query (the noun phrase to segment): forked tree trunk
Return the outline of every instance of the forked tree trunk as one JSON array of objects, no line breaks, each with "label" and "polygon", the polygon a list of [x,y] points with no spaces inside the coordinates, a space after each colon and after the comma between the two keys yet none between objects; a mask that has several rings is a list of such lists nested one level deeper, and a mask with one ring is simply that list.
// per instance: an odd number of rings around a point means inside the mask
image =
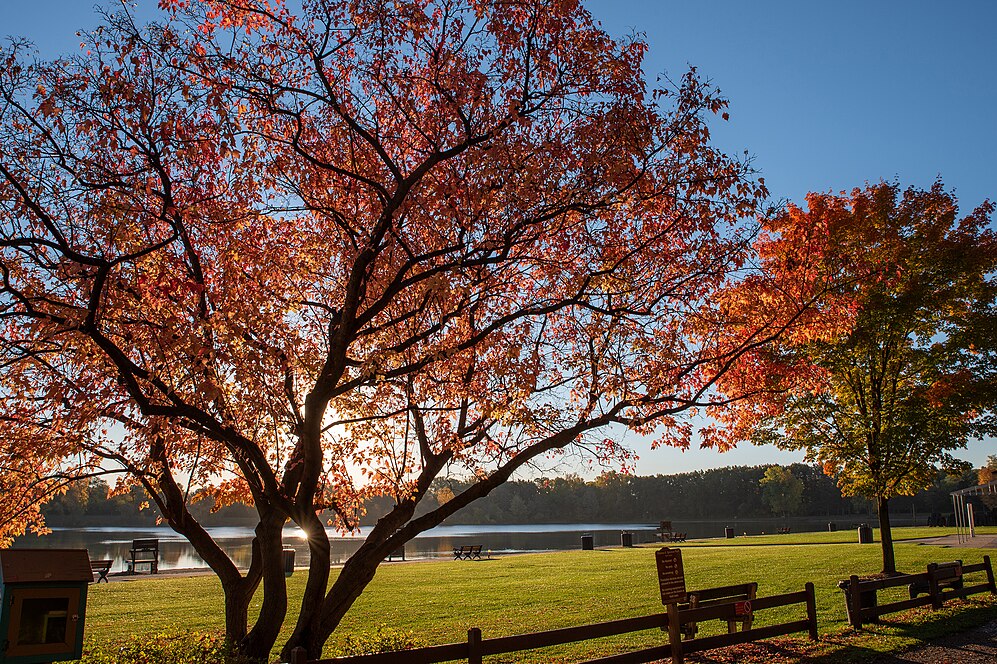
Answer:
[{"label": "forked tree trunk", "polygon": [[[226,639],[237,647],[240,653],[253,661],[268,662],[287,611],[286,579],[283,574],[282,553],[282,529],[286,519],[283,515],[272,509],[262,510],[258,507],[260,522],[256,525],[251,567],[244,576],[205,530],[184,510],[178,508],[170,522],[171,527],[190,541],[194,548],[219,578],[223,589]],[[248,628],[249,606],[262,580],[264,590],[263,600],[259,614],[252,630]]]},{"label": "forked tree trunk", "polygon": [[[266,581],[265,570],[268,556],[273,557],[273,548],[277,550],[275,566],[280,570],[280,536],[285,517],[276,515],[274,510],[257,507],[260,518],[253,544],[253,559],[249,570],[244,576],[228,555],[189,512],[185,494],[168,473],[162,473],[157,482],[160,492],[156,492],[151,484],[146,485],[147,491],[154,497],[172,529],[186,538],[201,557],[218,577],[223,589],[226,639],[248,655],[266,663],[278,633],[269,626],[261,628],[261,619],[251,632],[248,628],[248,607],[262,579]],[[261,614],[276,616],[283,601],[283,613],[286,613],[286,592],[281,588],[275,588],[273,592],[267,592]],[[282,613],[277,623],[277,630],[284,617]]]},{"label": "forked tree trunk", "polygon": [[320,609],[299,622],[294,634],[282,650],[282,661],[290,661],[290,651],[297,647],[306,648],[308,659],[319,659],[325,643],[338,626],[348,611],[373,579],[383,556],[376,555],[374,547],[358,550],[345,564],[329,592],[323,598]]},{"label": "forked tree trunk", "polygon": [[883,574],[893,575],[897,574],[892,536],[889,512],[889,503],[888,499],[880,497],[878,500],[878,509],[883,561]]}]

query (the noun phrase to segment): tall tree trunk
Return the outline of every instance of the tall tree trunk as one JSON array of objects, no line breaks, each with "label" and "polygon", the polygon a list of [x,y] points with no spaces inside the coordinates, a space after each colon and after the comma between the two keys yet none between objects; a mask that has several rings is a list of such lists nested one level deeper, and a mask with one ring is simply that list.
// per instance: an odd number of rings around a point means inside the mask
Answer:
[{"label": "tall tree trunk", "polygon": [[883,559],[883,574],[893,575],[897,574],[895,559],[889,512],[889,503],[888,499],[880,497],[878,500],[878,509]]}]

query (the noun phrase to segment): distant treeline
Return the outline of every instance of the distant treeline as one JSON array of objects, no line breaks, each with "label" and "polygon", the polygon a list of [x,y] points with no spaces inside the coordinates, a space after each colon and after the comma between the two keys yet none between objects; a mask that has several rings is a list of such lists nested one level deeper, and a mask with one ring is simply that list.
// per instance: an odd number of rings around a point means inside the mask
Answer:
[{"label": "distant treeline", "polygon": [[[467,524],[613,522],[656,522],[660,520],[703,520],[778,516],[764,499],[760,482],[768,466],[737,466],[671,475],[633,476],[610,472],[588,481],[575,476],[509,482],[496,488],[490,495],[461,510],[448,522]],[[819,467],[793,463],[787,469],[804,484],[800,504],[790,513],[795,516],[830,516],[874,513],[874,506],[863,498],[843,498],[834,479],[825,475]],[[951,512],[950,491],[977,484],[976,470],[969,469],[960,475],[939,474],[933,487],[912,497],[897,497],[891,501],[892,512],[898,514],[915,512],[922,514]],[[439,487],[438,491],[459,493],[466,485],[455,481]],[[371,500],[365,522],[371,522],[384,508]]]},{"label": "distant treeline", "polygon": [[[608,471],[591,481],[574,476],[508,482],[456,514],[447,523],[460,524],[623,522],[656,522],[660,520],[703,520],[778,516],[764,498],[761,481],[768,466],[737,466],[670,475],[632,476]],[[107,484],[99,478],[72,486],[69,491],[48,503],[43,509],[48,525],[70,527],[115,524],[136,526],[156,524],[158,513],[140,488],[108,498]],[[794,463],[786,468],[804,485],[798,505],[791,511],[791,515],[818,517],[873,513],[873,505],[861,498],[843,498],[834,480],[817,467]],[[969,469],[960,475],[939,474],[933,487],[912,497],[897,497],[891,501],[892,514],[951,513],[950,491],[977,484],[977,471]],[[210,499],[192,504],[192,513],[207,526],[252,524],[256,515],[252,507],[235,504],[212,513]],[[432,494],[420,507],[420,511],[432,509],[452,494],[459,493],[468,485],[457,480],[437,481]],[[368,526],[387,510],[391,498],[370,499],[361,523]]]}]

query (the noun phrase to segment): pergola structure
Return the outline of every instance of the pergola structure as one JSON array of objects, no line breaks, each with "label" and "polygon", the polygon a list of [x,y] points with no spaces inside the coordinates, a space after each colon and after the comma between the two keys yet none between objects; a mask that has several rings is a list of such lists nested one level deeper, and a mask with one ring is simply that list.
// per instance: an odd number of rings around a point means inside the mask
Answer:
[{"label": "pergola structure", "polygon": [[975,537],[975,525],[970,505],[967,501],[968,496],[991,494],[997,494],[997,479],[986,484],[974,486],[951,492],[958,539],[960,543],[971,537]]}]

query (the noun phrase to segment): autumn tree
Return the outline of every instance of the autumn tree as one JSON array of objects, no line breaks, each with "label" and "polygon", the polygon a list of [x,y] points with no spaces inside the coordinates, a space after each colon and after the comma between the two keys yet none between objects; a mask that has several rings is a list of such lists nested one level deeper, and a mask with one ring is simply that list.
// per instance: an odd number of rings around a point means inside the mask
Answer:
[{"label": "autumn tree", "polygon": [[[767,192],[745,164],[711,147],[707,121],[727,104],[693,72],[650,90],[641,69],[643,42],[609,37],[577,2],[306,1],[297,15],[278,1],[162,0],[162,22],[141,28],[125,7],[84,39],[81,53],[52,62],[31,62],[23,42],[4,48],[0,73],[0,240],[4,454],[24,466],[3,481],[57,492],[62,480],[112,469],[146,489],[168,525],[188,539],[222,582],[227,633],[249,657],[266,660],[289,611],[281,560],[282,528],[289,519],[308,533],[309,573],[288,649],[301,644],[314,657],[392,550],[499,486],[526,464],[571,450],[625,464],[620,432],[654,435],[659,444],[687,445],[693,429],[680,415],[711,402],[716,380],[797,322],[820,288],[788,290],[748,316],[745,302],[713,297],[750,267],[744,223]],[[251,567],[241,572],[192,513],[191,500],[252,503],[258,515]],[[320,511],[332,512],[336,529],[355,529],[364,499],[388,495],[395,501],[333,581],[330,577],[330,544]],[[434,490],[435,478],[464,471],[475,480],[457,494]],[[262,586],[260,614],[249,621],[250,600]],[[415,512],[427,494],[441,501],[429,512]],[[37,512],[20,510],[20,524],[37,523]]]},{"label": "autumn tree", "polygon": [[[987,463],[977,471],[978,485],[985,485],[997,479],[997,456],[991,455],[987,457]],[[993,493],[985,493],[980,496],[981,501],[988,509],[993,510],[997,507],[997,496]]]},{"label": "autumn tree", "polygon": [[786,515],[797,512],[802,504],[802,499],[804,488],[803,482],[793,474],[789,468],[774,465],[767,468],[759,484],[761,488],[763,501],[767,504],[776,515]]},{"label": "autumn tree", "polygon": [[826,328],[822,335],[806,339],[788,337],[767,352],[768,376],[754,403],[716,414],[729,425],[725,433],[739,439],[773,442],[786,449],[802,449],[829,474],[837,477],[843,493],[864,496],[877,501],[882,537],[884,573],[895,573],[888,501],[896,495],[910,495],[933,484],[937,467],[953,466],[952,451],[964,447],[969,439],[994,432],[995,315],[997,239],[989,226],[992,207],[988,202],[960,220],[956,199],[938,183],[926,191],[882,182],[846,196],[809,194],[806,209],[793,206],[767,220],[759,244],[760,255],[792,269],[781,274],[820,269],[840,280],[842,297],[853,303],[834,315],[824,312]]}]

